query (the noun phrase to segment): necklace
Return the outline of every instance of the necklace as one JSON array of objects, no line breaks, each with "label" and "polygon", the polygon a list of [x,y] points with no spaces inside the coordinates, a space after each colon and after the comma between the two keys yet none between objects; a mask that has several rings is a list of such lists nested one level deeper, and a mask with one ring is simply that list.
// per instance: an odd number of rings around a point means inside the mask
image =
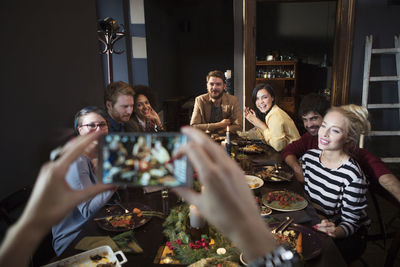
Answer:
[{"label": "necklace", "polygon": [[347,157],[348,156],[344,153],[340,155],[339,159],[334,161],[329,161],[326,157],[324,153],[326,151],[324,150],[323,149],[320,158],[321,163],[322,163],[328,167],[328,168],[332,168],[336,169],[340,167],[345,161]]}]

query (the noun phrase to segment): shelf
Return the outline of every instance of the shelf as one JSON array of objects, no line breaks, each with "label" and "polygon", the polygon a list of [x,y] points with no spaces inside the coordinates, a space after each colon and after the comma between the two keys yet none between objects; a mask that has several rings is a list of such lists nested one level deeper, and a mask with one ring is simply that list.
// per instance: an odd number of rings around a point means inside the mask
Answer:
[{"label": "shelf", "polygon": [[266,66],[283,65],[294,65],[298,62],[294,61],[256,61],[256,65],[259,66]]},{"label": "shelf", "polygon": [[294,82],[295,78],[256,78],[256,81],[262,81],[277,80],[293,80]]}]

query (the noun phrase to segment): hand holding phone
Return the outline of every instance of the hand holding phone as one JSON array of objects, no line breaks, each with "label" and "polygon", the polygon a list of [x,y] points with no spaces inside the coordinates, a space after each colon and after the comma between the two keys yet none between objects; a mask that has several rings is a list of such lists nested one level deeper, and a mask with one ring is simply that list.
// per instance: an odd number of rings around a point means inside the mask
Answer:
[{"label": "hand holding phone", "polygon": [[99,152],[99,160],[98,177],[101,177],[103,183],[108,184],[125,184],[129,186],[174,186],[191,185],[192,179],[192,169],[188,162],[186,157],[176,159],[172,156],[181,146],[187,143],[187,137],[179,133],[112,133],[105,136],[102,141]]}]

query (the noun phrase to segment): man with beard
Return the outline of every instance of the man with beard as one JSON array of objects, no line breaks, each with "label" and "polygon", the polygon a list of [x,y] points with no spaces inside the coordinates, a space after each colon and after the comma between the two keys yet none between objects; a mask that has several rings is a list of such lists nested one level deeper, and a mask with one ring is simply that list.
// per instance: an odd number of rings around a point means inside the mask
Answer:
[{"label": "man with beard", "polygon": [[109,118],[110,123],[109,132],[134,132],[138,131],[137,126],[131,122],[130,123],[130,118],[133,111],[134,99],[134,90],[130,85],[125,83],[121,81],[110,83],[106,88],[104,96],[104,101]]},{"label": "man with beard", "polygon": [[242,113],[240,109],[238,98],[229,94],[225,93],[226,85],[224,73],[215,69],[214,71],[209,72],[206,78],[207,84],[207,89],[208,93],[196,97],[193,113],[191,118],[190,125],[204,131],[216,132],[221,131],[226,131],[228,125],[230,131],[235,132],[242,129]]},{"label": "man with beard", "polygon": [[[304,128],[308,131],[298,140],[293,142],[286,146],[282,152],[282,159],[293,169],[296,179],[304,184],[303,170],[298,160],[308,149],[318,149],[318,132],[326,112],[330,108],[330,104],[323,96],[316,94],[310,94],[305,96],[300,104],[298,114],[303,119]],[[400,202],[400,181],[397,179],[380,159],[374,156],[369,152],[367,150],[356,147],[350,151],[355,160],[357,161],[370,183],[375,184],[379,183],[379,184],[388,191]]]}]

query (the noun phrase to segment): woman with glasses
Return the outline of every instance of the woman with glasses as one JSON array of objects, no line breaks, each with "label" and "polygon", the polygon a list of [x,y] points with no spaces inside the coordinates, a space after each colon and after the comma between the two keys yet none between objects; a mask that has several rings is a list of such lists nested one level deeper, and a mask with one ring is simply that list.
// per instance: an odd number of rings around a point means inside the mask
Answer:
[{"label": "woman with glasses", "polygon": [[[53,247],[57,255],[60,255],[66,248],[76,237],[79,233],[82,227],[91,217],[94,214],[107,203],[114,194],[115,190],[103,192],[97,195],[93,198],[78,205],[63,221],[52,227],[53,241]],[[97,149],[90,149],[90,152],[85,152],[70,166],[65,179],[72,189],[81,190],[96,183],[97,153]],[[107,116],[104,110],[94,106],[88,106],[77,112],[74,121],[74,129],[77,135],[86,135],[93,132],[99,132],[108,133],[108,127]],[[94,141],[91,146],[97,146],[97,141]]]}]

